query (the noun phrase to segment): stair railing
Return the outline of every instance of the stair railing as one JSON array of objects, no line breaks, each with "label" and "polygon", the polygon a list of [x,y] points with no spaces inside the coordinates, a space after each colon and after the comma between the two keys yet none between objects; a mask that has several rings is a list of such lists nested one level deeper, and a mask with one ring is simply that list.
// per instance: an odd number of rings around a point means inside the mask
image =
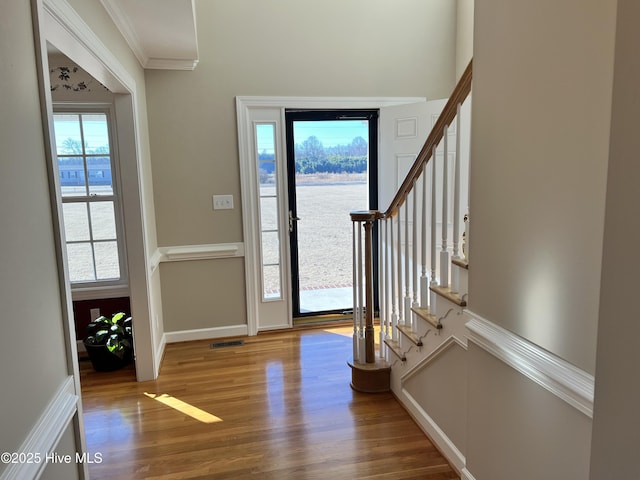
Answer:
[{"label": "stair railing", "polygon": [[[372,230],[378,221],[379,259],[379,275],[380,357],[388,356],[384,345],[398,343],[398,328],[416,333],[415,309],[427,310],[435,304],[435,292],[457,292],[458,284],[455,272],[451,275],[451,261],[466,262],[468,253],[468,205],[461,206],[461,198],[465,188],[468,194],[468,175],[463,178],[461,155],[461,107],[471,92],[472,66],[470,62],[437,120],[412,166],[386,211],[352,212],[354,267],[354,309],[353,360],[358,363],[375,363]],[[463,224],[467,245],[463,259],[460,254],[460,229]],[[455,135],[455,146],[452,153],[449,142]]]}]

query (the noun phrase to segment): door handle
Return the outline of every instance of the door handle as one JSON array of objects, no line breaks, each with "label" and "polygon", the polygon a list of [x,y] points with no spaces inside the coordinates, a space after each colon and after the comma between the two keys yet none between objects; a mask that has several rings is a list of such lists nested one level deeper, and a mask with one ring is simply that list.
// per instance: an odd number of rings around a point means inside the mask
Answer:
[{"label": "door handle", "polygon": [[300,221],[302,219],[296,216],[294,217],[292,212],[293,211],[289,210],[289,232],[292,233],[294,228],[294,222]]}]

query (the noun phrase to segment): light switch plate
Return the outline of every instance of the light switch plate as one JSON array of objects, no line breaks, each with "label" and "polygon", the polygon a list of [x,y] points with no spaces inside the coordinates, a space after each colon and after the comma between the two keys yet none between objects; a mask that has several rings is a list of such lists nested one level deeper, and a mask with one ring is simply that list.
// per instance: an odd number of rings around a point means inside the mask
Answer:
[{"label": "light switch plate", "polygon": [[233,195],[213,195],[213,210],[229,209],[234,209],[233,200]]}]

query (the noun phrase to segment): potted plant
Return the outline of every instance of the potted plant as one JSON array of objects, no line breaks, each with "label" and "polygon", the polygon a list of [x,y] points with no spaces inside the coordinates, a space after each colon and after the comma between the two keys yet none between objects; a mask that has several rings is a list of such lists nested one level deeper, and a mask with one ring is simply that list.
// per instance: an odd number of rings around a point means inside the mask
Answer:
[{"label": "potted plant", "polygon": [[101,316],[87,326],[87,336],[83,342],[95,371],[112,371],[123,367],[131,362],[133,349],[132,326],[132,319],[122,312],[118,312],[110,317]]}]

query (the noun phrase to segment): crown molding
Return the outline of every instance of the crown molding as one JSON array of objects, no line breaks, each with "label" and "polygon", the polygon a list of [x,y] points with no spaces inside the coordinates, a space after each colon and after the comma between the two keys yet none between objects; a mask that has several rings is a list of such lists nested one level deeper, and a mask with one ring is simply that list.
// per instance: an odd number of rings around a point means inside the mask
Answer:
[{"label": "crown molding", "polygon": [[[184,70],[194,70],[198,63],[198,50],[195,23],[195,6],[193,1],[169,4],[171,9],[179,9],[178,12],[184,12],[183,8],[189,10],[186,15],[179,15],[184,19],[187,15],[193,23],[186,28],[182,27],[167,15],[154,15],[147,16],[133,15],[127,10],[132,5],[118,0],[100,0],[100,1],[129,46],[140,64],[145,69]],[[190,40],[183,46],[184,54],[177,58],[174,50],[165,57],[156,53],[170,47],[174,49],[176,44],[168,44],[164,35],[149,35],[150,31],[159,32],[166,31],[167,27],[174,29],[184,28],[181,37]],[[152,29],[142,29],[142,24],[148,27],[149,23],[156,24]],[[155,8],[154,12],[161,10]]]}]

